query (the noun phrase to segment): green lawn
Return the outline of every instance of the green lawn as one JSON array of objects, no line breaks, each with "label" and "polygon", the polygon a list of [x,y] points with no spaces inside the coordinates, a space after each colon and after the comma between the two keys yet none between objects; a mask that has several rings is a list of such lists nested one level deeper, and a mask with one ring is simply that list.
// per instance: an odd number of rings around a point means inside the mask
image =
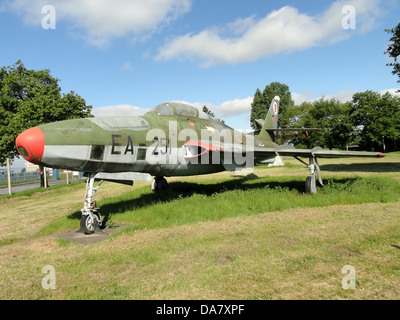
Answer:
[{"label": "green lawn", "polygon": [[[84,184],[57,187],[0,199],[0,299],[400,299],[400,277],[398,263],[400,256],[400,181],[399,152],[381,160],[344,159],[339,167],[337,160],[321,160],[325,185],[314,195],[304,195],[304,181],[309,170],[288,159],[286,167],[269,168],[261,165],[248,177],[239,177],[232,172],[206,176],[168,179],[171,187],[164,195],[154,194],[147,183],[139,183],[131,187],[104,182],[96,195],[102,214],[110,224],[129,224],[126,228],[104,241],[86,245],[55,238],[55,234],[79,228],[80,211],[84,194]],[[42,268],[47,265],[55,266],[57,286],[56,290],[44,290],[41,285]],[[342,268],[347,265],[353,266],[356,272],[356,290],[345,290],[342,286]]]}]

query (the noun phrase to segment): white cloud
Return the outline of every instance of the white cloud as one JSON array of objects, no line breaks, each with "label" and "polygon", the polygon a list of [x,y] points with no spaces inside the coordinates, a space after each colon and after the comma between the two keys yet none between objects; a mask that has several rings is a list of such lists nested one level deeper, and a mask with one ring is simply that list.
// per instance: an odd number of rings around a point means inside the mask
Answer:
[{"label": "white cloud", "polygon": [[295,105],[299,105],[309,100],[309,95],[305,93],[298,94],[293,92],[294,93],[291,93],[292,98],[295,103]]},{"label": "white cloud", "polygon": [[343,103],[346,102],[352,101],[352,98],[354,94],[358,92],[357,90],[343,90],[333,95],[322,93],[304,92],[306,93],[296,93],[292,92],[291,94],[293,99],[295,103],[295,105],[299,105],[304,102],[308,102],[312,103],[313,102],[321,99],[322,98],[325,100],[335,99]]},{"label": "white cloud", "polygon": [[83,37],[90,43],[97,46],[101,46],[108,45],[113,38],[129,35],[141,38],[147,33],[151,33],[159,27],[173,21],[190,10],[191,0],[71,0],[67,1],[61,0],[8,0],[7,5],[8,8],[22,15],[25,22],[29,24],[41,25],[41,21],[44,16],[41,11],[43,6],[48,5],[53,5],[56,10],[56,16],[57,22],[62,21],[68,22],[77,33],[82,34],[83,30]]},{"label": "white cloud", "polygon": [[229,100],[222,103],[215,108],[216,112],[216,115],[222,117],[241,114],[248,113],[250,113],[251,109],[251,105],[253,101],[254,97],[248,97],[243,99],[239,99]]},{"label": "white cloud", "polygon": [[197,109],[202,110],[204,105],[217,116],[215,117],[221,118],[229,116],[243,114],[251,112],[251,104],[253,101],[253,97],[248,97],[243,99],[238,99],[228,100],[216,105],[212,103],[208,102],[190,102],[182,100],[179,101],[177,100],[173,102],[177,102],[187,104],[197,108]]},{"label": "white cloud", "polygon": [[96,117],[103,117],[124,116],[140,116],[150,110],[126,104],[122,104],[120,105],[110,106],[93,108],[92,110],[92,114]]},{"label": "white cloud", "polygon": [[344,90],[339,92],[332,97],[328,96],[324,97],[327,99],[336,98],[334,99],[338,100],[343,103],[346,102],[352,101],[353,95],[359,91],[356,90]]},{"label": "white cloud", "polygon": [[[361,91],[353,90],[343,90],[333,95],[321,94],[309,92],[305,93],[291,93],[293,99],[295,103],[295,105],[299,105],[304,102],[313,102],[323,98],[326,100],[329,100],[333,98],[343,103],[352,101],[353,95]],[[378,92],[382,95],[388,92],[393,95],[400,97],[400,92],[395,92],[400,89],[393,88],[389,89],[385,89]]]},{"label": "white cloud", "polygon": [[[186,59],[200,60],[203,67],[227,63],[231,64],[254,61],[260,58],[272,56],[277,54],[303,50],[311,47],[330,44],[347,39],[356,32],[365,32],[371,30],[375,24],[376,18],[381,14],[378,5],[380,0],[340,0],[335,2],[323,13],[313,16],[301,13],[295,8],[287,6],[272,12],[257,22],[254,16],[244,19],[240,19],[223,27],[204,30],[197,34],[188,34],[178,37],[167,43],[161,48],[156,60]],[[356,30],[345,30],[342,26],[342,20],[346,19],[346,15],[342,13],[342,9],[346,4],[355,7],[356,19]],[[227,29],[233,36],[224,38],[224,34],[228,34]]]},{"label": "white cloud", "polygon": [[393,95],[399,97],[400,97],[400,93],[399,91],[400,89],[398,88],[390,88],[392,89],[381,90],[379,93],[382,95],[388,92]]}]

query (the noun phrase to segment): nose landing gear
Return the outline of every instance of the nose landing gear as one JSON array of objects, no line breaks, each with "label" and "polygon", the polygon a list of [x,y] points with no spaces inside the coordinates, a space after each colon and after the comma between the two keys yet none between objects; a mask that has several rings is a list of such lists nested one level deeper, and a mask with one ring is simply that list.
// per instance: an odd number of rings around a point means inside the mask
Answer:
[{"label": "nose landing gear", "polygon": [[84,200],[84,207],[81,209],[82,215],[80,223],[80,231],[81,231],[88,235],[93,234],[96,230],[100,230],[103,224],[101,216],[96,205],[96,201],[92,199],[104,180],[101,180],[96,188],[94,186],[94,174],[90,173],[87,180],[86,187],[86,192]]}]

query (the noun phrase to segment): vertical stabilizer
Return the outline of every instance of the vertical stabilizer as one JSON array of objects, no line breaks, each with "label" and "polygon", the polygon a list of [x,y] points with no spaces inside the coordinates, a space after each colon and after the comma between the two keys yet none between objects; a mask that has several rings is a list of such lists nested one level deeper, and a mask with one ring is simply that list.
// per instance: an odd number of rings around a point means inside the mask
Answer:
[{"label": "vertical stabilizer", "polygon": [[264,141],[268,141],[273,142],[275,141],[275,133],[271,131],[267,131],[266,129],[277,129],[278,127],[278,116],[279,110],[280,100],[279,96],[275,96],[272,101],[267,113],[266,117],[260,132],[258,136],[256,137]]}]

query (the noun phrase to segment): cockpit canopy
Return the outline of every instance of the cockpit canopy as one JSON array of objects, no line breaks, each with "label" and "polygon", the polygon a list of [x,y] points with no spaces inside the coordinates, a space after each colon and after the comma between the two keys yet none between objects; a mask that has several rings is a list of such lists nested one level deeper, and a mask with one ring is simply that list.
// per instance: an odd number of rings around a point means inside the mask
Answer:
[{"label": "cockpit canopy", "polygon": [[208,125],[220,131],[224,129],[229,129],[234,130],[228,126],[224,123],[208,114],[204,112],[199,110],[196,108],[186,104],[175,102],[166,102],[168,103],[163,103],[150,110],[149,113],[154,113],[158,116],[183,116],[186,118],[201,119],[208,120]]},{"label": "cockpit canopy", "polygon": [[186,104],[174,102],[170,102],[166,103],[163,103],[150,110],[150,112],[153,112],[160,116],[170,116],[177,115],[196,118],[197,117],[201,119],[209,119],[208,115],[205,113],[201,111],[196,108]]}]

